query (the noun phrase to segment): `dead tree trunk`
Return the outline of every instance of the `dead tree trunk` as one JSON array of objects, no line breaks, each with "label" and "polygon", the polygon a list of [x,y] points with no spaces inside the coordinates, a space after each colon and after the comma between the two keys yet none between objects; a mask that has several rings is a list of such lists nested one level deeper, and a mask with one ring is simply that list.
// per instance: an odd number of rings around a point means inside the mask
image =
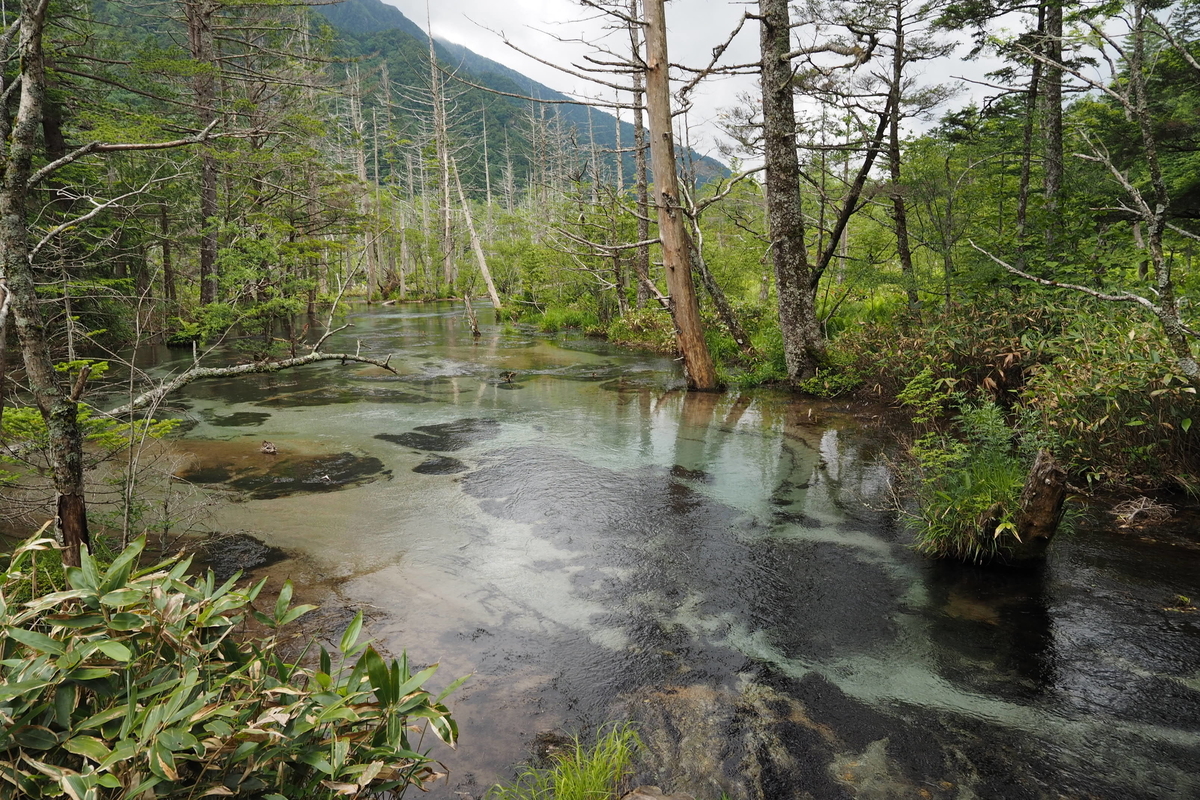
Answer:
[{"label": "dead tree trunk", "polygon": [[501,309],[501,304],[482,246],[467,199],[464,192],[456,163],[452,162],[451,165],[455,184],[469,234],[471,246],[476,257],[479,268],[487,288],[490,300],[494,309]]},{"label": "dead tree trunk", "polygon": [[[647,160],[646,153],[647,147],[643,116],[644,90],[644,74],[636,69],[633,74],[634,88],[632,101],[633,107],[635,169],[635,183],[637,198],[637,242],[649,241],[649,205]],[[638,246],[634,260],[637,288],[636,303],[640,310],[651,296],[646,286],[650,279],[650,245]],[[643,60],[642,34],[638,25],[630,25],[631,50],[633,61],[637,63]],[[638,8],[639,0],[630,0],[630,19],[639,19]]]},{"label": "dead tree trunk", "polygon": [[705,391],[718,389],[718,379],[704,336],[692,275],[690,252],[683,213],[679,199],[677,168],[674,147],[664,0],[645,0],[646,39],[646,95],[650,126],[651,149],[660,237],[678,349],[682,356],[689,389]]},{"label": "dead tree trunk", "polygon": [[1016,521],[1018,537],[1027,545],[1048,544],[1055,533],[1062,518],[1067,492],[1065,472],[1048,451],[1042,450],[1038,454],[1031,469],[1019,501],[1019,510]]}]

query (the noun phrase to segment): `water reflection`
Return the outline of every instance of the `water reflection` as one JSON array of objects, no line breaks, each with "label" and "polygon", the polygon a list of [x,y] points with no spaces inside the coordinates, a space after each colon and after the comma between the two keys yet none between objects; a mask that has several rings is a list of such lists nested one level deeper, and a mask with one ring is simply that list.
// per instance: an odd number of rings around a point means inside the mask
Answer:
[{"label": "water reflection", "polygon": [[1020,569],[986,569],[932,561],[926,571],[925,584],[929,599],[929,635],[941,652],[938,659],[938,674],[966,691],[985,693],[1008,699],[1035,699],[1055,690],[1057,683],[1056,654],[1049,596],[1046,591],[1047,571],[1044,566]]},{"label": "water reflection", "polygon": [[436,798],[475,796],[519,761],[540,731],[585,729],[618,715],[640,719],[658,768],[644,777],[705,798],[943,798],[1177,797],[1200,796],[1200,616],[1163,610],[1173,593],[1194,595],[1200,548],[1184,546],[1191,532],[1149,543],[1096,524],[1056,543],[1045,569],[1017,572],[965,569],[918,558],[885,507],[889,476],[879,442],[860,428],[855,412],[772,393],[687,394],[671,360],[489,326],[476,342],[451,306],[359,312],[338,346],[392,355],[399,377],[372,369],[329,365],[291,374],[191,386],[186,399],[196,423],[186,447],[248,453],[267,437],[285,452],[350,455],[391,478],[327,491],[227,505],[213,519],[222,528],[252,530],[273,546],[306,553],[315,573],[350,603],[372,605],[381,644],[423,663],[442,662],[444,675],[475,674],[453,703],[463,731],[461,750],[446,757],[454,778],[434,792]]}]

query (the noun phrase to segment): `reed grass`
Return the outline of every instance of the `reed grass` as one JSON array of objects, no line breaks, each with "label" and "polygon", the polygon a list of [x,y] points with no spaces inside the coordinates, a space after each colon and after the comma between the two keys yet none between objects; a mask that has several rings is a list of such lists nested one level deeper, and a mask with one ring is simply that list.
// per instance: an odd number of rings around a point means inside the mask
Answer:
[{"label": "reed grass", "polygon": [[524,767],[512,783],[493,786],[485,796],[485,800],[610,800],[619,797],[623,782],[630,774],[633,761],[643,744],[632,724],[606,726],[601,730],[595,744],[589,748],[584,746],[577,736],[568,751],[555,757],[553,765],[542,769],[531,766]]}]

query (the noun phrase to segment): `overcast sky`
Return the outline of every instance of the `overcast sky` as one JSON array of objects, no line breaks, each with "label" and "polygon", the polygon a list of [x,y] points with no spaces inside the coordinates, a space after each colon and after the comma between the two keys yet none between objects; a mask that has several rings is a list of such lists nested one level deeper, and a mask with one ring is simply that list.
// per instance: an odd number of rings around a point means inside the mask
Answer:
[{"label": "overcast sky", "polygon": [[[595,96],[601,91],[518,53],[503,43],[501,32],[516,45],[547,60],[567,64],[578,61],[591,48],[558,41],[553,38],[595,40],[604,36],[603,22],[571,0],[434,0],[427,6],[426,0],[383,0],[399,8],[411,20],[424,28],[428,6],[434,37],[456,42],[564,93]],[[672,0],[666,5],[671,61],[699,67],[706,64],[713,48],[726,39],[748,4],[729,0]],[[697,150],[712,153],[718,133],[714,121],[720,110],[738,104],[738,94],[755,91],[754,79],[746,75],[710,80],[699,92],[690,122],[700,130],[702,141],[694,142]],[[758,24],[748,23],[725,55],[725,63],[744,63],[756,60]],[[967,73],[981,76],[985,68],[978,64],[965,64],[957,56],[946,63],[928,65],[925,71],[934,83]],[[980,90],[970,93],[980,97],[984,92]],[[623,41],[612,43],[616,50]]]}]

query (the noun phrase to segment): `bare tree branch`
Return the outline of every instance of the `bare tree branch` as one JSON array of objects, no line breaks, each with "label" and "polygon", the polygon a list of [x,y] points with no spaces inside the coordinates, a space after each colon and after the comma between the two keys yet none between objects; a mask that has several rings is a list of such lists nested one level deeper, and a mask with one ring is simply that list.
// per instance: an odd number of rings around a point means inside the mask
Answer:
[{"label": "bare tree branch", "polygon": [[30,249],[28,257],[31,263],[43,247],[59,234],[95,217],[105,210],[118,204],[127,198],[138,195],[146,191],[151,185],[172,179],[174,175],[167,178],[159,178],[148,181],[141,187],[112,199],[104,202],[98,202],[93,198],[88,198],[94,205],[93,209],[80,216],[59,224],[46,233],[40,241]]},{"label": "bare tree branch", "polygon": [[1015,267],[975,244],[974,240],[967,240],[971,247],[984,255],[1011,273],[1031,281],[1047,287],[1071,289],[1108,302],[1128,302],[1141,305],[1157,315],[1159,311],[1157,306],[1149,299],[1127,292],[1116,294],[1107,294],[1081,285],[1065,283],[1038,277],[1025,272]]},{"label": "bare tree branch", "polygon": [[32,188],[55,171],[83,157],[96,153],[156,150],[176,148],[201,143],[211,138],[211,131],[218,124],[216,119],[197,135],[181,139],[165,142],[141,143],[125,143],[109,144],[98,142],[92,142],[44,166],[33,174],[26,183],[27,188]]},{"label": "bare tree branch", "polygon": [[156,402],[175,391],[197,380],[210,378],[229,377],[253,374],[265,374],[325,361],[353,362],[375,365],[397,374],[390,364],[390,359],[377,359],[358,354],[313,352],[307,355],[275,361],[265,361],[228,367],[203,368],[195,367],[138,396],[129,403],[106,412],[107,416],[120,417]]}]

